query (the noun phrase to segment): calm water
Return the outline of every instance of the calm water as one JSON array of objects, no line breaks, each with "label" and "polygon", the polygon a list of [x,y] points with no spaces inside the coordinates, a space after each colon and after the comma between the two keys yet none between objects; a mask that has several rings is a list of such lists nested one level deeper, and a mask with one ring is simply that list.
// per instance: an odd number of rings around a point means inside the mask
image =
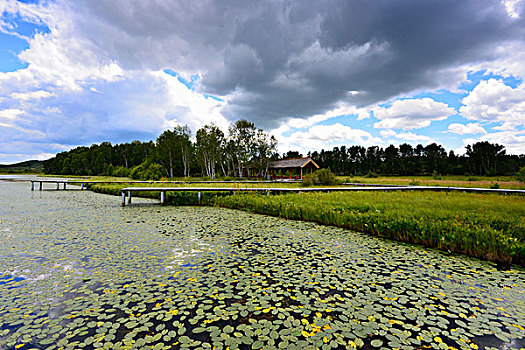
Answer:
[{"label": "calm water", "polygon": [[134,205],[121,209],[119,198],[82,191],[59,191],[51,190],[31,192],[29,183],[4,182],[0,180],[0,349],[161,348],[340,348],[489,348],[507,349],[525,347],[525,274],[524,270],[496,271],[492,264],[374,238],[345,230],[215,208],[159,207],[157,201],[134,199]]}]

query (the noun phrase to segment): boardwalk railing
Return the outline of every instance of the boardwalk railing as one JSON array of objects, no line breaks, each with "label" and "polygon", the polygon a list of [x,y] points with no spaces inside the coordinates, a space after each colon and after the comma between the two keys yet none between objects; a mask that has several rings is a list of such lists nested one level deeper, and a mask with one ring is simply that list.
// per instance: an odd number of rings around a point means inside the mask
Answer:
[{"label": "boardwalk railing", "polygon": [[62,184],[65,191],[67,184],[79,186],[83,189],[88,189],[89,185],[98,184],[169,184],[192,184],[229,183],[235,184],[276,183],[296,183],[301,181],[290,180],[286,179],[282,180],[267,180],[257,181],[253,180],[227,181],[112,181],[68,180],[37,179],[39,180],[29,180],[31,183],[31,190],[34,191],[35,187],[35,183],[37,183],[41,192],[43,189],[43,184],[47,183],[52,184],[56,184],[56,189],[59,190]]},{"label": "boardwalk railing", "polygon": [[121,206],[125,207],[126,195],[128,198],[128,204],[131,203],[132,196],[132,192],[160,192],[160,204],[164,205],[166,201],[166,192],[198,192],[198,200],[201,201],[202,196],[202,192],[230,192],[230,194],[248,192],[256,192],[269,194],[272,193],[290,193],[313,192],[327,192],[364,191],[458,191],[480,193],[520,194],[525,194],[525,190],[498,189],[476,188],[450,187],[428,186],[384,186],[380,187],[377,186],[373,187],[330,187],[308,188],[251,188],[203,187],[129,187],[121,189],[121,197],[122,199]]},{"label": "boardwalk railing", "polygon": [[[256,192],[270,194],[275,193],[327,192],[362,191],[457,191],[479,193],[517,194],[524,195],[525,190],[499,189],[456,187],[426,186],[381,185],[353,184],[344,184],[348,186],[336,187],[317,187],[283,188],[279,187],[271,188],[256,187],[250,188],[247,187],[243,188],[238,185],[249,183],[261,183],[261,181],[176,181],[169,182],[157,181],[100,181],[78,180],[30,180],[31,184],[31,190],[34,191],[35,183],[39,183],[39,190],[42,191],[44,183],[49,183],[56,184],[56,189],[59,190],[61,184],[65,191],[68,184],[80,186],[80,190],[87,189],[90,184],[178,184],[215,183],[231,183],[236,185],[236,187],[126,187],[121,190],[122,201],[121,205],[125,207],[125,198],[128,197],[128,203],[131,203],[132,192],[160,192],[160,204],[164,205],[166,201],[166,192],[198,192],[198,200],[201,201],[202,196],[202,192],[230,192],[230,194],[246,192]],[[284,181],[266,181],[266,183],[281,183]]]}]

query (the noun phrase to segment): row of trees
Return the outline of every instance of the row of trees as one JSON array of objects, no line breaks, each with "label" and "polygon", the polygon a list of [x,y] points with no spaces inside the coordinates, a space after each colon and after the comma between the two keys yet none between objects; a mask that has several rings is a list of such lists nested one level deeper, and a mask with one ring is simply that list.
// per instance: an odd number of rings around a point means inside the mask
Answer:
[{"label": "row of trees", "polygon": [[265,177],[268,171],[269,162],[278,158],[276,151],[277,142],[274,137],[269,135],[252,123],[243,119],[232,124],[229,128],[227,137],[216,125],[207,125],[197,130],[194,141],[189,126],[180,126],[165,131],[154,141],[144,142],[138,141],[113,145],[107,142],[86,147],[79,147],[69,151],[60,153],[44,162],[44,173],[71,175],[99,175],[130,176],[136,179],[158,179],[162,177],[185,177],[193,175],[200,175],[215,178],[218,172],[224,176],[241,177],[248,169],[256,169],[259,176]]},{"label": "row of trees", "polygon": [[[166,130],[154,141],[144,142],[138,141],[113,145],[107,142],[86,147],[79,147],[69,151],[60,153],[44,162],[44,173],[71,175],[100,175],[129,176],[135,179],[158,179],[162,177],[185,177],[193,175],[214,178],[218,175],[236,177],[246,176],[247,169],[252,169],[261,177],[267,177],[269,162],[279,158],[276,152],[276,140],[250,122],[243,119],[234,123],[229,127],[227,136],[216,125],[207,125],[198,130],[193,139],[192,132],[188,126],[179,126],[171,130]],[[308,153],[321,168],[328,168],[338,175],[344,176],[373,174],[394,175],[454,174],[487,175],[512,175],[525,165],[525,155],[507,155],[503,146],[484,141],[466,147],[466,154],[458,156],[452,151],[448,152],[440,145],[434,143],[426,146],[403,144],[398,147],[391,145],[383,149],[376,146],[366,148],[361,146],[336,147],[331,150]],[[294,158],[303,156],[297,152],[289,151],[282,158]]]},{"label": "row of trees", "polygon": [[[323,168],[329,168],[339,175],[355,175],[373,173],[389,175],[427,175],[432,174],[477,175],[483,176],[488,175],[514,175],[519,168],[525,166],[525,155],[507,155],[503,145],[483,141],[467,146],[465,154],[458,156],[453,151],[447,152],[442,146],[435,143],[424,146],[420,144],[415,147],[405,143],[398,147],[391,145],[383,149],[376,146],[366,148],[361,146],[341,147],[336,147],[332,150],[327,151],[323,150],[309,154],[318,165]],[[295,152],[290,152],[284,156],[300,156]]]}]

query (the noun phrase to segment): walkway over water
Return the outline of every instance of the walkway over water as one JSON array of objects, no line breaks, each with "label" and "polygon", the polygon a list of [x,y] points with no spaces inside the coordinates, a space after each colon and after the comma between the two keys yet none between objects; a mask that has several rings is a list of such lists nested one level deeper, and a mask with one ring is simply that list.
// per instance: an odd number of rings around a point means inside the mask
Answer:
[{"label": "walkway over water", "polygon": [[34,191],[35,183],[39,183],[39,190],[43,190],[43,184],[47,183],[52,184],[56,184],[56,189],[59,190],[62,184],[64,191],[69,183],[70,185],[81,186],[81,189],[88,189],[89,185],[98,184],[196,184],[225,183],[237,184],[240,183],[289,183],[296,183],[301,181],[295,180],[290,180],[286,179],[280,180],[258,180],[226,181],[227,180],[219,181],[149,181],[121,181],[81,180],[59,180],[47,179],[45,180],[40,179],[36,180],[29,180],[31,183],[31,190]]},{"label": "walkway over water", "polygon": [[225,187],[129,187],[121,189],[121,194],[122,200],[121,205],[125,207],[125,199],[127,194],[128,200],[131,204],[132,192],[160,192],[160,204],[164,206],[166,199],[166,192],[198,192],[199,203],[201,200],[202,192],[230,192],[230,194],[248,192],[266,193],[268,195],[275,193],[279,194],[286,193],[317,192],[330,192],[337,191],[341,192],[348,191],[458,191],[480,193],[498,193],[506,195],[509,194],[525,194],[525,190],[498,189],[476,188],[452,187],[426,186],[384,186],[362,187],[323,187],[301,188],[255,188]]}]

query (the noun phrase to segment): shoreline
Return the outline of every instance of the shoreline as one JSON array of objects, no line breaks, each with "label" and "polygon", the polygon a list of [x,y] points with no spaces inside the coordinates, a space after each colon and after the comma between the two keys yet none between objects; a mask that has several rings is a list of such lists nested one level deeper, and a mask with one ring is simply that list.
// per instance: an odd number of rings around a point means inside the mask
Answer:
[{"label": "shoreline", "polygon": [[[437,215],[432,213],[432,208],[420,212],[418,217],[408,211],[391,213],[387,210],[377,213],[372,210],[374,206],[370,200],[375,199],[388,206],[388,200],[403,198],[416,201],[424,201],[426,205],[435,202],[444,205],[452,203],[454,205],[469,199],[479,201],[485,196],[499,196],[488,194],[432,193],[364,194],[360,191],[355,194],[295,194],[271,196],[252,194],[230,196],[226,194],[203,192],[200,201],[195,193],[189,192],[168,193],[165,204],[187,206],[217,206],[288,219],[317,223],[323,225],[341,227],[375,236],[437,249],[450,253],[457,253],[497,263],[498,269],[509,269],[512,264],[525,268],[525,223],[517,216],[513,223],[511,219],[501,220],[494,214],[490,216],[478,215],[474,212],[453,216],[445,210]],[[97,184],[90,188],[95,192],[119,196],[122,186]],[[505,198],[499,205],[501,211],[512,197],[519,207],[525,201],[521,196],[500,196]],[[143,198],[158,198],[158,192],[143,192],[135,196]],[[354,198],[359,198],[365,204],[365,209],[351,203]],[[326,198],[336,198],[337,200],[318,205]]]}]

